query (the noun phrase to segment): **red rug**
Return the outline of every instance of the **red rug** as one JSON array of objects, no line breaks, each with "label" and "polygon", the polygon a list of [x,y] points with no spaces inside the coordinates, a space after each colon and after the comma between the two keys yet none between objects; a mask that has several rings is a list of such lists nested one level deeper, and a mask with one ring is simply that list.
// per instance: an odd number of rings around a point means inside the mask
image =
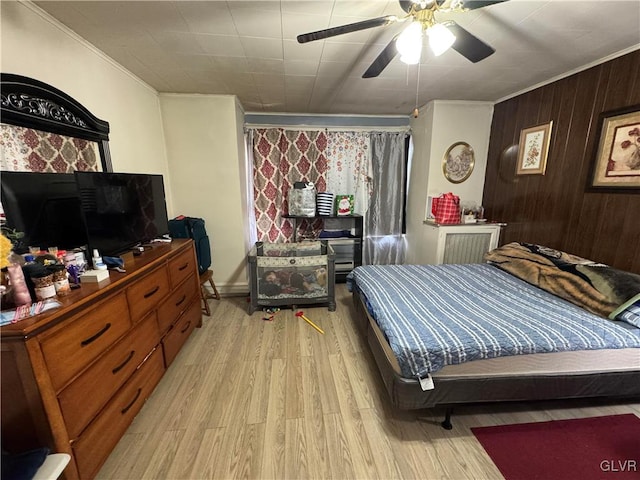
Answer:
[{"label": "red rug", "polygon": [[609,479],[614,480],[640,479],[640,418],[632,414],[625,414],[590,418],[472,428],[471,430],[487,452],[506,480],[593,480]]}]

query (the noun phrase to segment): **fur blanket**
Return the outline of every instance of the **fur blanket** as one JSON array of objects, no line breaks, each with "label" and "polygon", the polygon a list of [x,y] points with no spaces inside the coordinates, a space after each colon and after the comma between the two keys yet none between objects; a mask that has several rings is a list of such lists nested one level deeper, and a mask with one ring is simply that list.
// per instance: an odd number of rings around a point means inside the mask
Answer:
[{"label": "fur blanket", "polygon": [[622,271],[579,257],[539,245],[513,242],[493,250],[484,255],[486,261],[529,283],[577,305],[600,316],[607,317],[618,307],[640,293],[640,275]]}]

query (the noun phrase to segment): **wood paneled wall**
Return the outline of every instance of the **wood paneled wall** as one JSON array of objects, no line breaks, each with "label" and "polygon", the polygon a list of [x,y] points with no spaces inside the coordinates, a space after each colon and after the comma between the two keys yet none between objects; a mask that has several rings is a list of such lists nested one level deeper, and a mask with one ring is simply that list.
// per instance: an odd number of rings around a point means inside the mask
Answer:
[{"label": "wood paneled wall", "polygon": [[[508,223],[500,242],[522,241],[541,244],[605,263],[621,269],[640,273],[640,193],[608,193],[587,191],[588,178],[598,144],[597,133],[600,113],[640,103],[640,49],[623,56],[500,103],[496,105],[493,118],[483,199],[488,218]],[[546,174],[516,176],[517,145],[521,129],[552,121],[553,127]]]}]

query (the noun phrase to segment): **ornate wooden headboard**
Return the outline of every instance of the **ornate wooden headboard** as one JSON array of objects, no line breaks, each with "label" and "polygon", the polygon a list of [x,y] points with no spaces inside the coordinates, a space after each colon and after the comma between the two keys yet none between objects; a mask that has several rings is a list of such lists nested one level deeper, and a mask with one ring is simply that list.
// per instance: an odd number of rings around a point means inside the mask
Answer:
[{"label": "ornate wooden headboard", "polygon": [[27,129],[58,135],[63,139],[79,139],[96,143],[100,158],[101,167],[103,171],[112,171],[111,159],[109,149],[109,123],[99,119],[92,114],[82,105],[70,96],[54,87],[38,80],[16,74],[2,73],[0,77],[0,119],[2,123],[15,126],[22,130]]}]

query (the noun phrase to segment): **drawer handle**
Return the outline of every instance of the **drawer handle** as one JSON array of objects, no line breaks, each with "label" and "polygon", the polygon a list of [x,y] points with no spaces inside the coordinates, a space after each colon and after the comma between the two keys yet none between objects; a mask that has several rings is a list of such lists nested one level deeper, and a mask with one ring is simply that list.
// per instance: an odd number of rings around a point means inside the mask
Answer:
[{"label": "drawer handle", "polygon": [[178,268],[179,271],[181,271],[187,268],[189,264],[188,262],[186,263],[181,267]]},{"label": "drawer handle", "polygon": [[135,350],[132,350],[125,361],[116,367],[112,370],[112,373],[115,374],[121,370],[133,357],[135,354]]},{"label": "drawer handle", "polygon": [[144,293],[144,298],[148,298],[152,296],[158,291],[160,287],[158,286],[157,285],[154,289],[145,294]]},{"label": "drawer handle", "polygon": [[175,304],[176,307],[183,303],[186,299],[186,295],[183,295],[181,299]]},{"label": "drawer handle", "polygon": [[105,333],[106,333],[109,328],[111,327],[111,323],[107,323],[104,328],[91,337],[88,338],[82,341],[81,342],[81,346],[86,346],[96,340]]},{"label": "drawer handle", "polygon": [[134,398],[126,407],[121,410],[121,414],[125,415],[127,411],[132,407],[139,397],[141,393],[141,388],[138,388],[136,394]]},{"label": "drawer handle", "polygon": [[180,332],[180,333],[184,333],[189,329],[191,321],[188,321],[186,325]]}]

